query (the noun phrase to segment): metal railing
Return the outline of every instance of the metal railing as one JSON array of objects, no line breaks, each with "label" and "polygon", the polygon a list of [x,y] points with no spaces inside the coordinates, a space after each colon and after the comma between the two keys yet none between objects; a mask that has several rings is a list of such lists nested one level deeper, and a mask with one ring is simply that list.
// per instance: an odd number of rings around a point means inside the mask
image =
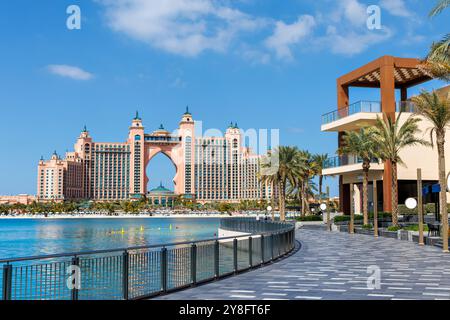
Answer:
[{"label": "metal railing", "polygon": [[295,229],[293,224],[236,218],[221,219],[221,228],[249,233],[250,235],[216,238],[190,242],[181,242],[162,245],[143,246],[115,249],[7,259],[0,259],[0,300],[126,300],[147,298],[202,283],[253,268],[274,260],[292,251],[295,246]]},{"label": "metal railing", "polygon": [[[322,115],[322,125],[328,124],[354,114],[363,112],[368,113],[378,113],[382,112],[381,103],[374,101],[359,101],[348,106]],[[416,113],[416,107],[412,101],[400,101],[396,103],[396,112]]]},{"label": "metal railing", "polygon": [[410,101],[400,101],[402,102],[397,102],[396,107],[396,112],[403,112],[410,113],[414,113],[416,112],[416,108],[414,102]]},{"label": "metal railing", "polygon": [[[358,157],[351,155],[344,155],[342,156],[337,156],[329,158],[324,161],[324,169],[336,168],[338,167],[356,164],[360,164],[362,163],[362,159]],[[372,158],[371,163],[376,164],[380,163],[378,159],[373,159]]]},{"label": "metal railing", "polygon": [[325,114],[322,117],[322,125],[324,125],[336,121],[354,114],[363,112],[368,113],[377,113],[381,112],[381,103],[374,101],[359,101],[348,106]]}]

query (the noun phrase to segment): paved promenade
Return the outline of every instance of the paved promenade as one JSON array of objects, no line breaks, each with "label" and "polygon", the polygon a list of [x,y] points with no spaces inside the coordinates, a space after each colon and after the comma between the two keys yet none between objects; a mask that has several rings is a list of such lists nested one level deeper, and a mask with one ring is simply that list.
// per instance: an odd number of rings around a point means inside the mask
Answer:
[{"label": "paved promenade", "polygon": [[[343,299],[347,300],[356,299],[450,299],[450,254],[443,254],[439,248],[429,246],[421,247],[413,243],[380,237],[376,239],[371,236],[311,230],[302,229],[297,232],[297,238],[302,244],[302,248],[286,259],[243,274],[158,298],[180,300],[187,299],[264,300],[287,299]],[[367,272],[369,266],[378,266],[381,271],[380,289],[368,289],[367,280],[372,273]]]}]

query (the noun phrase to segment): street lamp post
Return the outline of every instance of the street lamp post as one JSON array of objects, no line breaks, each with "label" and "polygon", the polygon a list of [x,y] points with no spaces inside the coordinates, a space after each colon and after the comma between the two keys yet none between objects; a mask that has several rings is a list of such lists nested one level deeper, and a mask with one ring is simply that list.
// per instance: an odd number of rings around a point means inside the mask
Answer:
[{"label": "street lamp post", "polygon": [[[268,215],[269,213],[270,215],[273,208],[269,205],[267,208]],[[271,219],[272,219],[273,222],[274,220],[274,216],[273,215]]]},{"label": "street lamp post", "polygon": [[326,189],[327,195],[327,202],[325,206],[326,207],[327,217],[327,230],[330,231],[331,231],[331,224],[330,207],[330,198],[329,187],[328,185]]},{"label": "street lamp post", "polygon": [[354,233],[354,185],[352,182],[350,185],[350,218],[349,233],[352,234]]},{"label": "street lamp post", "polygon": [[423,210],[422,181],[422,172],[420,168],[418,168],[417,171],[417,183],[418,203],[418,215],[419,235],[419,245],[423,246],[424,245],[424,241],[423,228],[424,230],[423,221]]},{"label": "street lamp post", "polygon": [[374,223],[374,237],[378,238],[378,201],[377,186],[377,182],[374,178],[373,183],[373,197],[374,217],[373,215]]}]

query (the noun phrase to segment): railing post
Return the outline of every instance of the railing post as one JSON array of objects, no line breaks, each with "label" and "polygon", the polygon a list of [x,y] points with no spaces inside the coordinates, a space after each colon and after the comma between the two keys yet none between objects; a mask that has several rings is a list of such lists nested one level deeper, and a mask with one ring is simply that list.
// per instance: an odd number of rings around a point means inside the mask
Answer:
[{"label": "railing post", "polygon": [[191,245],[191,283],[192,285],[196,285],[197,281],[197,247],[195,243]]},{"label": "railing post", "polygon": [[265,242],[264,244],[265,238],[263,234],[261,234],[261,265],[265,264],[264,263],[265,251],[264,253],[265,246]]},{"label": "railing post", "polygon": [[235,237],[235,239],[233,239],[233,258],[234,272],[236,273],[238,270],[238,241]]},{"label": "railing post", "polygon": [[129,255],[128,251],[125,251],[124,250],[122,259],[123,259],[122,281],[123,291],[123,296],[124,300],[128,300],[129,298]]},{"label": "railing post", "polygon": [[161,266],[160,265],[161,271],[161,290],[162,292],[166,292],[167,290],[167,274],[168,270],[167,261],[167,248],[163,247],[161,250],[161,262],[160,260]]},{"label": "railing post", "polygon": [[11,300],[12,288],[12,267],[13,266],[8,263],[3,266],[3,281],[2,286],[3,296],[2,294],[3,300]]},{"label": "railing post", "polygon": [[249,237],[248,241],[249,251],[249,268],[252,268],[253,263],[252,259],[253,261],[253,256],[252,241],[252,237]]},{"label": "railing post", "polygon": [[[78,279],[76,276],[72,281],[73,287],[71,293],[71,299],[74,300],[78,300],[79,296],[78,284],[76,283]],[[76,257],[73,257],[71,262],[72,266],[79,266],[79,257],[75,256]]]},{"label": "railing post", "polygon": [[274,251],[273,253],[274,249],[274,235],[273,232],[270,236],[271,240],[270,243],[271,241],[271,260],[274,260]]},{"label": "railing post", "polygon": [[216,280],[220,275],[219,260],[219,252],[220,244],[218,240],[215,241],[214,252],[214,264],[215,276]]},{"label": "railing post", "polygon": [[292,236],[290,237],[292,238],[291,241],[291,249],[295,248],[295,241],[296,243],[295,236],[295,230],[294,228],[291,232]]}]

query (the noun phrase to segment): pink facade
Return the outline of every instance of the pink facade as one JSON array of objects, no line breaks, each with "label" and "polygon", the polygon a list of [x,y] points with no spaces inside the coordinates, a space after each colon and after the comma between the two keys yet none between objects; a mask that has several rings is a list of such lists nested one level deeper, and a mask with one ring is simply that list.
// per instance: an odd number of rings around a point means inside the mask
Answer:
[{"label": "pink facade", "polygon": [[8,196],[0,196],[0,204],[9,204],[7,205],[15,204],[19,204],[28,205],[35,201],[36,201],[36,197],[31,195],[21,194],[20,195]]},{"label": "pink facade", "polygon": [[67,153],[65,159],[60,159],[56,154],[48,161],[40,160],[38,168],[38,200],[43,201],[54,201],[90,199],[104,201],[112,201],[142,198],[148,194],[147,187],[149,180],[146,174],[146,168],[155,155],[163,152],[172,162],[177,170],[174,179],[174,194],[203,203],[217,201],[238,202],[242,200],[260,200],[270,198],[270,190],[258,182],[259,157],[251,152],[249,148],[242,147],[242,131],[235,125],[229,127],[223,137],[196,137],[193,117],[187,110],[182,116],[177,129],[172,133],[161,127],[148,135],[141,119],[137,113],[130,125],[126,142],[120,143],[105,143],[95,142],[86,129],[82,131],[74,147],[74,152]]}]

